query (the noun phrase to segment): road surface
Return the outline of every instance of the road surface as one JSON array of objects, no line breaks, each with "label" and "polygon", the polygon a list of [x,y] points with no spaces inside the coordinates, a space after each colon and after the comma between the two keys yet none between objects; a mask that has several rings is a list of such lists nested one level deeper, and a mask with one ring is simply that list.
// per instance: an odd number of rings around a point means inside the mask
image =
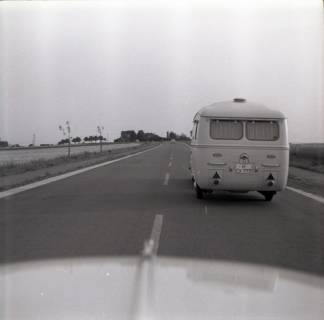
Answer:
[{"label": "road surface", "polygon": [[145,241],[151,237],[156,239],[153,250],[158,255],[227,260],[271,265],[324,275],[324,205],[320,203],[288,190],[277,195],[272,202],[265,202],[262,196],[255,192],[244,194],[219,193],[204,200],[196,200],[188,169],[189,147],[181,143],[165,143],[154,149],[130,158],[24,192],[0,199],[0,234],[1,240],[0,263],[28,261],[39,259],[97,256],[111,256],[138,255],[142,252]]}]

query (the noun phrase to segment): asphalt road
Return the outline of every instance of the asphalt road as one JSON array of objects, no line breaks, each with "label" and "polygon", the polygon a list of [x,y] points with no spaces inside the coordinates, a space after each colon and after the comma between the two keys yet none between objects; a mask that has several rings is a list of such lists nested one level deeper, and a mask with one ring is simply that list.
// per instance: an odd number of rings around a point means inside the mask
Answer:
[{"label": "asphalt road", "polygon": [[54,258],[101,256],[139,255],[142,251],[145,240],[150,238],[156,217],[160,217],[159,247],[155,249],[159,255],[239,261],[277,266],[324,275],[324,205],[320,203],[288,190],[276,195],[272,202],[265,202],[262,196],[255,192],[244,194],[219,193],[202,200],[196,200],[188,169],[189,147],[180,143],[166,143],[157,148],[136,156],[31,190],[0,199],[0,263],[4,263]]}]

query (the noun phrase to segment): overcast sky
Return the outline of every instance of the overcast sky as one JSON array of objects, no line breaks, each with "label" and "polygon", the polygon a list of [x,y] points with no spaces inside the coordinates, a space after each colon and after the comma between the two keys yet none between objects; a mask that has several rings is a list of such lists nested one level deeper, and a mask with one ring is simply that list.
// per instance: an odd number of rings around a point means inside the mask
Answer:
[{"label": "overcast sky", "polygon": [[105,127],[104,135],[111,139],[119,136],[121,129],[152,131],[164,136],[168,129],[189,134],[195,112],[205,105],[239,96],[266,104],[287,114],[289,121],[290,140],[294,142],[324,142],[324,85],[323,4],[321,0],[195,1],[128,1],[75,2],[0,2],[0,137],[12,143],[29,144],[35,132],[37,143],[55,143],[63,137],[57,127],[69,119],[71,123],[73,136],[97,135],[96,128],[99,124]]}]

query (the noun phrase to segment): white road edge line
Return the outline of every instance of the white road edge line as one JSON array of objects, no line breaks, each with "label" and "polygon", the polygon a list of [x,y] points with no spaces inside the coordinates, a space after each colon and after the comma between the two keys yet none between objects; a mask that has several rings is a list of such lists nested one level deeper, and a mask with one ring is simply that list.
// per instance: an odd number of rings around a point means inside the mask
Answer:
[{"label": "white road edge line", "polygon": [[288,187],[285,188],[291,191],[295,192],[304,196],[311,199],[319,202],[323,204],[324,204],[324,198],[317,195],[312,194],[301,190],[286,186]]},{"label": "white road edge line", "polygon": [[132,154],[116,159],[108,161],[87,167],[70,172],[49,178],[39,181],[25,185],[0,192],[0,199],[20,193],[29,190],[54,182],[68,178],[72,176],[80,174],[91,170],[117,162],[148,152],[160,147],[162,145],[161,144],[157,146],[143,151],[142,151]]},{"label": "white road edge line", "polygon": [[163,215],[159,214],[157,214],[154,219],[154,220],[150,237],[150,239],[144,242],[143,255],[146,256],[153,257],[151,256],[156,256],[159,248],[159,244],[161,232],[162,231],[163,219]]},{"label": "white road edge line", "polygon": [[158,213],[155,217],[151,233],[151,235],[150,240],[151,238],[154,242],[153,255],[157,255],[158,250],[159,246],[160,237],[162,229],[163,221],[163,215],[159,214]]},{"label": "white road edge line", "polygon": [[165,177],[163,185],[167,186],[169,181],[170,175],[171,174],[167,172],[165,176]]},{"label": "white road edge line", "polygon": [[191,147],[191,145],[186,143],[182,143],[184,142],[180,143],[186,146],[190,149]]}]

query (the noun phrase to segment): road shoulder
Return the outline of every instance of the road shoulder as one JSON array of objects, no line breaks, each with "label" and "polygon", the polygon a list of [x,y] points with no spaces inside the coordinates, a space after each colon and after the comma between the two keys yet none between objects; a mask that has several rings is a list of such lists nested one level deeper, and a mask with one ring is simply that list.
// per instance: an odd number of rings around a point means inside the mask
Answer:
[{"label": "road shoulder", "polygon": [[324,174],[304,169],[294,167],[290,167],[289,169],[288,186],[310,193],[323,197],[324,197]]}]

